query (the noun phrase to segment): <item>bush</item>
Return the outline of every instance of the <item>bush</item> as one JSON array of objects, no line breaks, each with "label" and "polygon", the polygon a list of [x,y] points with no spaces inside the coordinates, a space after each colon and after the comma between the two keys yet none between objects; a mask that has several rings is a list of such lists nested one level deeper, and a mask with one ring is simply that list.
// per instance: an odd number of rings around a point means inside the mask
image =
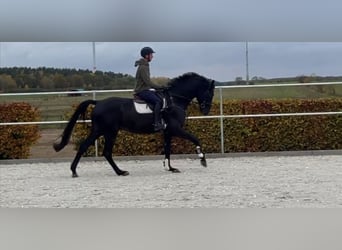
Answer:
[{"label": "bush", "polygon": [[[245,118],[239,119],[225,119],[225,152],[250,152],[273,151],[304,150],[323,150],[342,149],[342,128],[341,124],[342,120],[342,115],[322,115],[318,116],[298,116],[276,117]],[[237,103],[238,109],[242,114],[261,113],[294,113],[317,112],[342,111],[342,99],[318,99],[316,100],[278,100],[276,101],[266,100],[243,102]]]},{"label": "bush", "polygon": [[[224,152],[250,152],[273,151],[302,150],[323,150],[342,149],[342,115],[321,115],[319,116],[298,116],[276,117],[242,118],[226,118],[223,120],[224,128]],[[223,105],[224,115],[251,114],[294,113],[317,112],[342,111],[342,98],[335,99],[295,100],[263,100],[241,101],[225,101]],[[114,151],[115,155],[138,155],[161,154],[163,150],[163,139],[160,134],[144,135],[133,134],[125,131],[120,131],[114,147]],[[208,153],[217,153],[221,152],[220,133],[220,119],[208,119],[186,120],[185,129],[198,137],[202,144],[204,151]],[[194,153],[194,146],[189,142],[175,137],[172,141],[172,153],[178,154],[187,153]],[[89,126],[77,124],[73,137],[77,148],[84,139],[85,139],[88,133]],[[199,114],[197,105],[191,105],[188,110],[188,116],[194,116]],[[211,113],[211,115],[219,115],[220,112],[218,103],[213,103]],[[99,155],[101,155],[103,148],[103,140],[99,141]],[[94,146],[88,150],[87,155],[94,155]],[[86,118],[89,119],[90,109]]]},{"label": "bush", "polygon": [[[39,134],[38,125],[11,125],[9,126],[0,126],[0,159],[17,159],[28,158],[30,152],[30,148],[38,139],[40,135]],[[27,103],[12,103],[8,104],[0,104],[0,123],[9,122],[19,122],[38,121],[40,116],[38,110]]]}]

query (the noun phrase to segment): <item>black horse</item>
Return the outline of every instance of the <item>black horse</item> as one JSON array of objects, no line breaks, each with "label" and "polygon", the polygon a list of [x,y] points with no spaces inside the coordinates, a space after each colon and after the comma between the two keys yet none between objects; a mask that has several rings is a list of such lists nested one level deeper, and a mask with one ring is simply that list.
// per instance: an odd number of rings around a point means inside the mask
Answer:
[{"label": "black horse", "polygon": [[[154,133],[153,124],[153,114],[139,114],[135,109],[132,98],[122,98],[112,97],[100,101],[90,100],[83,101],[75,111],[63,132],[61,142],[52,144],[56,152],[60,151],[68,144],[73,129],[80,115],[85,113],[89,105],[96,105],[93,110],[91,115],[92,125],[90,134],[80,146],[78,151],[71,165],[72,177],[78,177],[76,170],[77,165],[82,155],[85,153],[89,146],[93,144],[98,137],[104,136],[105,142],[103,154],[114,170],[117,175],[128,175],[130,172],[122,170],[117,166],[112,157],[112,152],[115,140],[119,130],[121,129],[136,133]],[[196,151],[201,160],[201,165],[206,166],[206,160],[199,141],[197,138],[183,129],[186,117],[186,110],[191,101],[195,98],[197,99],[201,113],[206,115],[210,112],[215,87],[214,80],[211,80],[195,73],[187,73],[169,81],[166,92],[169,102],[168,107],[162,112],[162,116],[167,125],[163,131],[164,135],[164,149],[165,157],[168,161],[169,171],[176,172],[180,171],[170,165],[171,141],[172,137],[179,137],[189,140],[196,145]]]}]

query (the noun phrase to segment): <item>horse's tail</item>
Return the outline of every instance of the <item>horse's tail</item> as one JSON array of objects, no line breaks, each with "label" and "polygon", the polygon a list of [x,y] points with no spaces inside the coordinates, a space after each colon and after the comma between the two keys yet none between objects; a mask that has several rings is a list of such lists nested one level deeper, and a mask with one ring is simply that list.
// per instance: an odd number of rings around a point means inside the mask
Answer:
[{"label": "horse's tail", "polygon": [[67,145],[69,141],[74,127],[80,115],[85,113],[89,105],[93,104],[94,105],[98,102],[94,100],[86,100],[79,104],[79,105],[74,113],[70,119],[68,123],[63,132],[61,142],[59,143],[55,142],[53,145],[54,150],[57,152],[61,150]]}]

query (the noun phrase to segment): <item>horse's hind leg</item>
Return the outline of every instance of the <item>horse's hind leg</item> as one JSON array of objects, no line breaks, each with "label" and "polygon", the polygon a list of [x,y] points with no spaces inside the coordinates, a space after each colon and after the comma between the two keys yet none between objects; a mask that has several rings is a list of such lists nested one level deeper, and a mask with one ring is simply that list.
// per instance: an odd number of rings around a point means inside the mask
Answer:
[{"label": "horse's hind leg", "polygon": [[91,134],[90,134],[80,146],[78,151],[71,165],[72,177],[78,177],[78,175],[76,169],[79,161],[82,156],[86,151],[89,147],[89,146],[93,144],[98,137],[94,131],[92,130]]},{"label": "horse's hind leg", "polygon": [[114,171],[115,171],[117,175],[121,175],[124,176],[129,175],[129,172],[127,171],[122,170],[118,167],[114,161],[112,156],[112,152],[114,144],[115,139],[117,134],[117,132],[115,132],[114,135],[112,133],[108,133],[104,135],[105,140],[105,144],[103,154],[106,159],[112,167]]}]

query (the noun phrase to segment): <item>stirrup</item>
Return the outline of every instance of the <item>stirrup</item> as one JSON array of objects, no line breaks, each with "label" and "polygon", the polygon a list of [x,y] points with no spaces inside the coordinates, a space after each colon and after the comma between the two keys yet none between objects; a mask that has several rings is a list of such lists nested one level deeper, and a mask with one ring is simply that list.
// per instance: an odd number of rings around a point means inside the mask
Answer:
[{"label": "stirrup", "polygon": [[157,131],[164,130],[166,127],[167,126],[165,122],[162,120],[162,121],[155,124],[154,125],[154,131]]}]

